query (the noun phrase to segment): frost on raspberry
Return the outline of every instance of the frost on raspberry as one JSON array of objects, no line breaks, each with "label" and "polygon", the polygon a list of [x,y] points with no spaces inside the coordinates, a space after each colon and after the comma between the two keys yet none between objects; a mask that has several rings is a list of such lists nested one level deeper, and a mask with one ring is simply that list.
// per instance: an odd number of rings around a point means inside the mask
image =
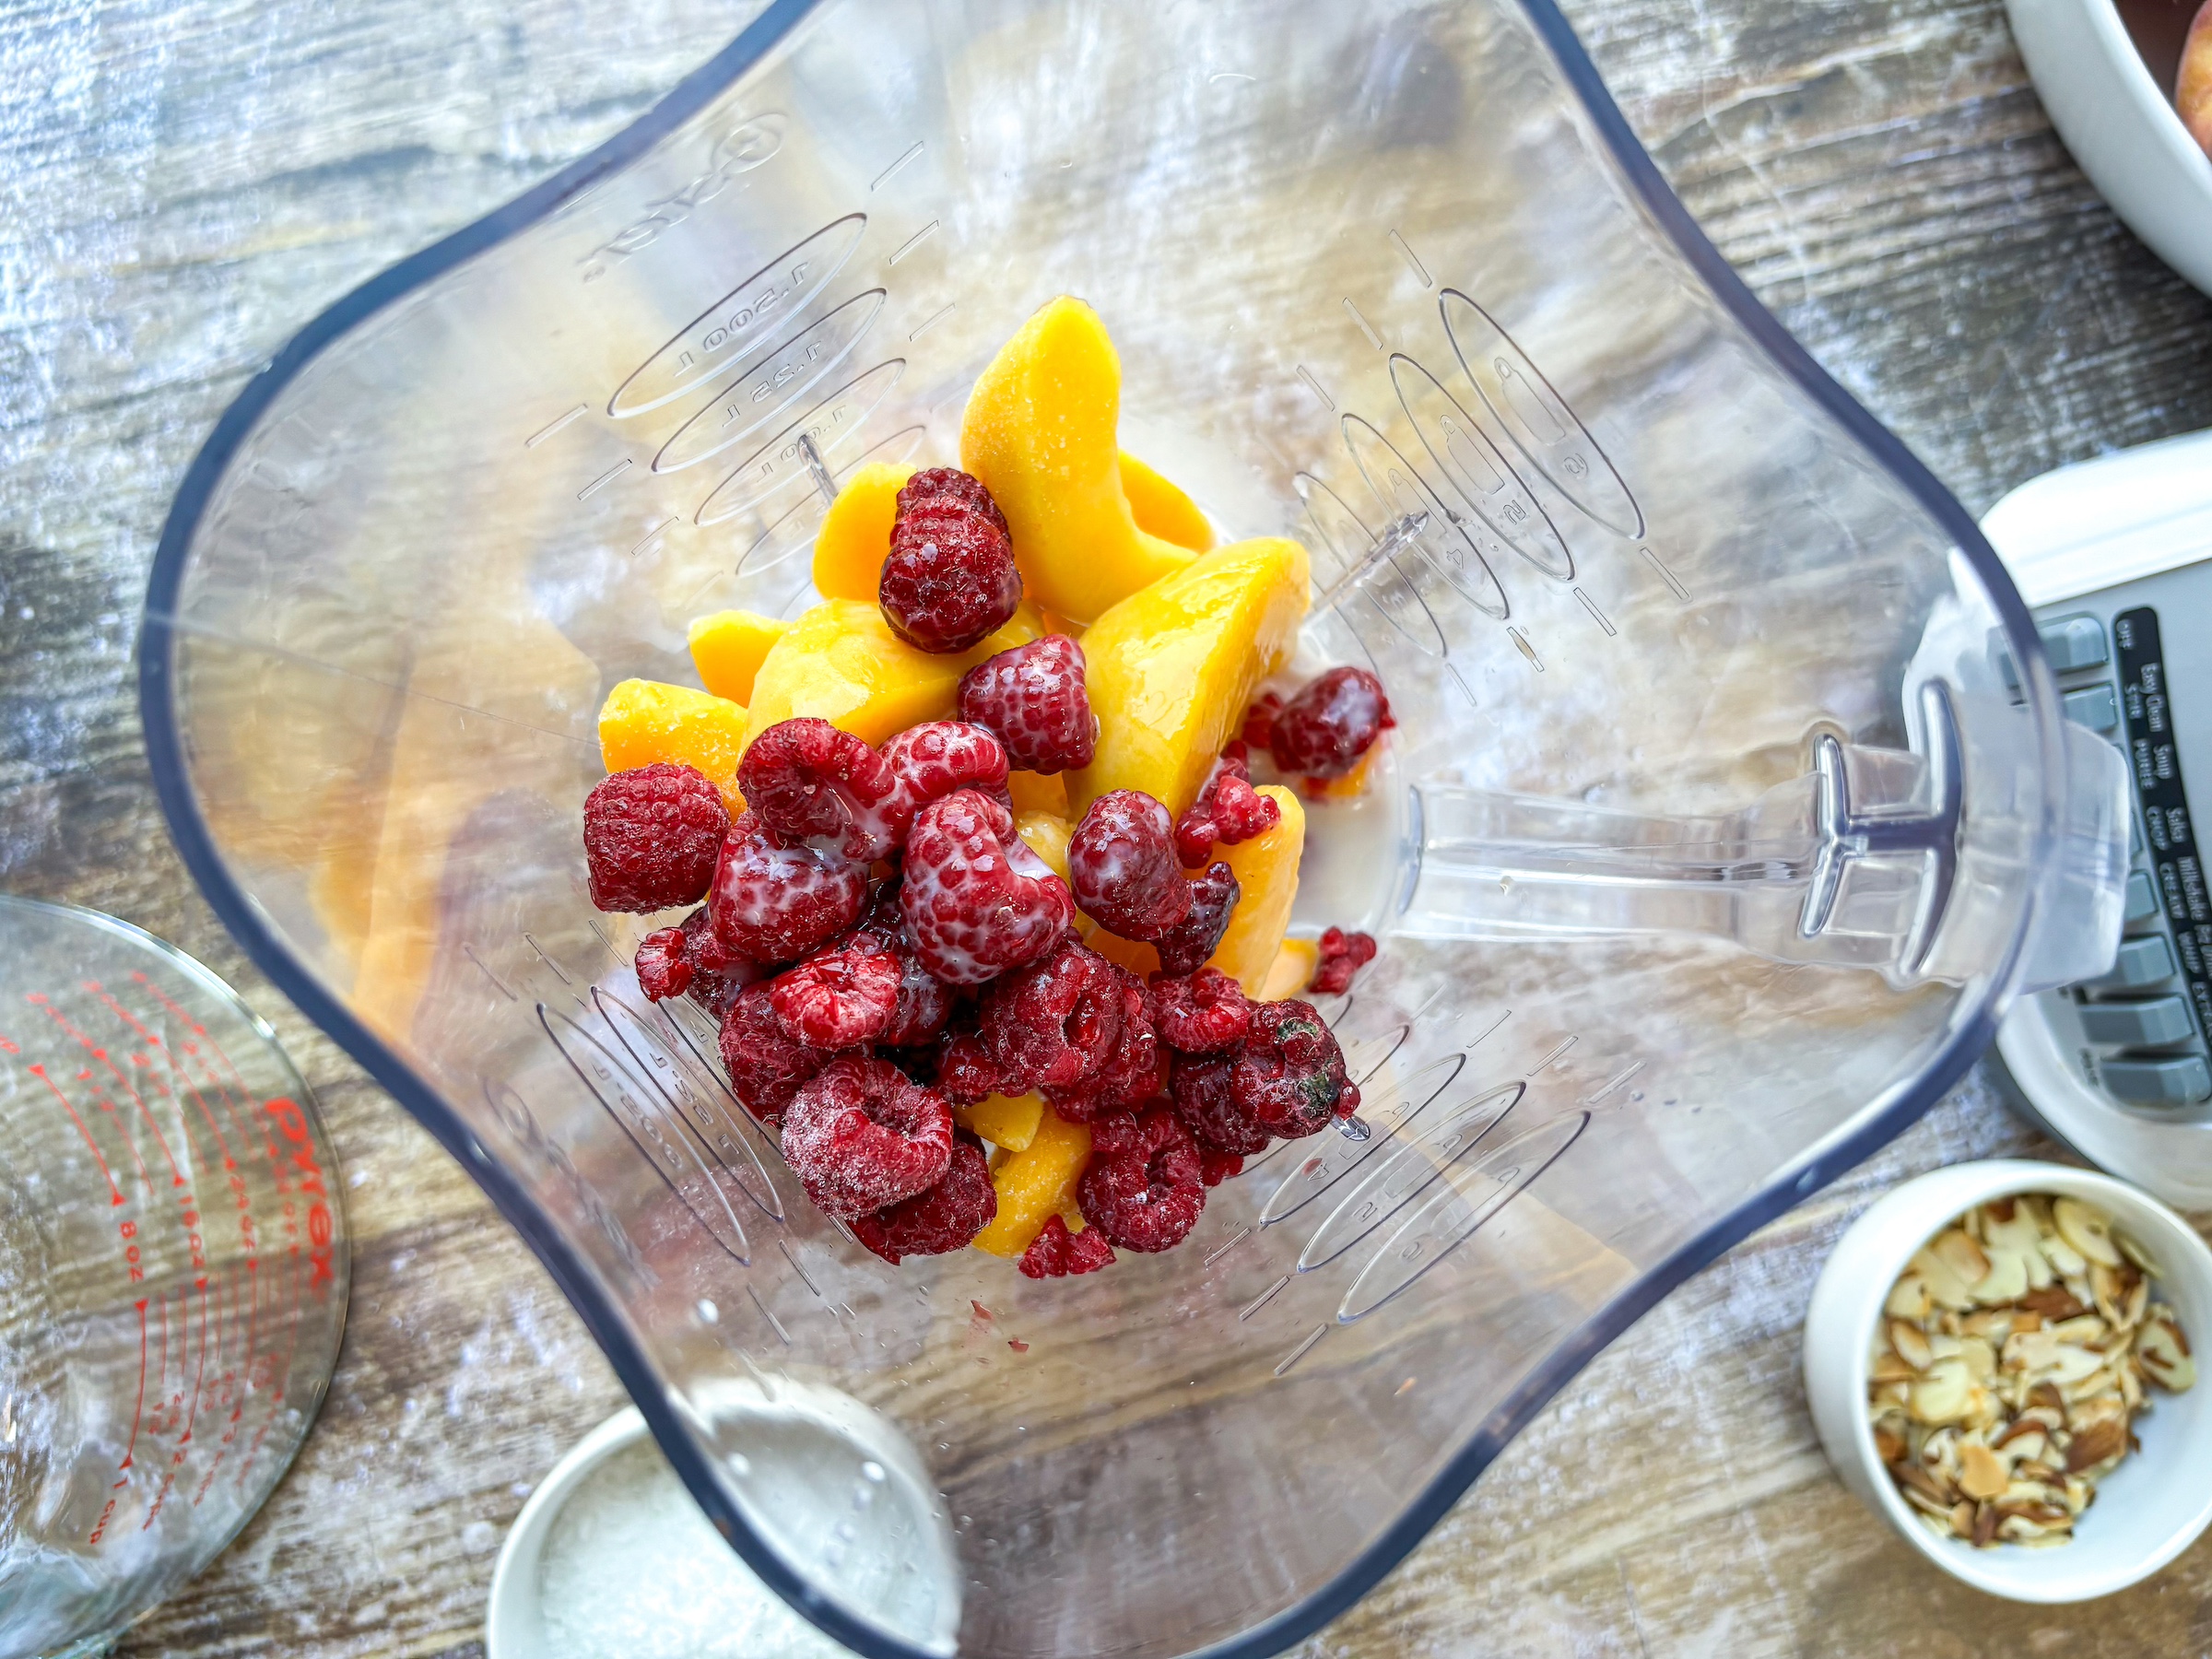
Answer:
[{"label": "frost on raspberry", "polygon": [[687,915],[678,929],[684,936],[683,959],[690,970],[688,997],[720,1022],[739,993],[766,974],[759,965],[728,948],[712,931],[711,907],[702,905]]},{"label": "frost on raspberry", "polygon": [[1349,773],[1382,732],[1395,726],[1381,680],[1366,669],[1342,665],[1315,677],[1273,716],[1267,743],[1277,767],[1284,772],[1328,782]]},{"label": "frost on raspberry", "polygon": [[1173,977],[1193,974],[1213,956],[1226,933],[1241,897],[1241,888],[1228,862],[1217,861],[1188,880],[1192,904],[1184,920],[1154,942],[1163,972]]},{"label": "frost on raspberry", "polygon": [[774,1011],[770,985],[759,982],[742,990],[730,1002],[722,1018],[718,1044],[733,1093],[753,1116],[768,1124],[779,1121],[800,1087],[815,1077],[832,1057],[829,1052],[810,1047],[791,1038]]},{"label": "frost on raspberry", "polygon": [[1309,989],[1316,994],[1332,994],[1347,990],[1358,970],[1374,958],[1378,949],[1374,938],[1362,932],[1350,932],[1333,926],[1324,931],[1319,942],[1318,964]]},{"label": "frost on raspberry", "polygon": [[1217,1151],[1201,1144],[1200,1159],[1203,1185],[1210,1189],[1242,1173],[1244,1159],[1240,1155]]},{"label": "frost on raspberry", "polygon": [[1164,1103],[1139,1112],[1105,1119],[1093,1125],[1093,1155],[1077,1187],[1077,1204],[1087,1222],[1115,1246],[1142,1253],[1162,1252],[1181,1242],[1196,1224],[1205,1206],[1206,1191],[1198,1148],[1188,1131]]},{"label": "frost on raspberry", "polygon": [[1079,1233],[1071,1231],[1063,1218],[1056,1214],[1048,1218],[1018,1263],[1018,1270],[1028,1278],[1041,1279],[1088,1274],[1112,1265],[1115,1259],[1112,1246],[1100,1230],[1088,1227]]},{"label": "frost on raspberry", "polygon": [[1239,740],[1228,746],[1214,765],[1192,806],[1175,825],[1176,848],[1182,865],[1193,870],[1205,865],[1215,844],[1234,845],[1254,837],[1279,823],[1280,810],[1276,801],[1254,789],[1250,781],[1247,746]]},{"label": "frost on raspberry", "polygon": [[812,1048],[830,1051],[850,1048],[882,1038],[898,1008],[901,977],[900,962],[890,952],[872,949],[865,943],[815,955],[778,977],[771,986],[771,1006],[788,1036]]},{"label": "frost on raspberry", "polygon": [[757,962],[793,961],[852,927],[867,900],[867,866],[836,853],[807,846],[782,848],[776,845],[756,813],[743,813],[722,845],[709,900],[713,929],[728,948]]},{"label": "frost on raspberry", "polygon": [[1009,1078],[969,1015],[969,1022],[946,1030],[937,1048],[934,1087],[942,1097],[954,1105],[973,1105],[994,1094],[1020,1094],[1026,1087]]},{"label": "frost on raspberry", "polygon": [[1265,1149],[1274,1134],[1235,1096],[1232,1086],[1232,1057],[1176,1054],[1171,1071],[1171,1092],[1175,1112],[1202,1148],[1225,1155],[1252,1156]]},{"label": "frost on raspberry", "polygon": [[893,735],[885,745],[882,756],[895,781],[897,812],[900,815],[902,841],[922,808],[963,788],[971,788],[1010,808],[1008,755],[997,736],[986,728],[959,720],[924,723]]},{"label": "frost on raspberry", "polygon": [[1185,977],[1160,977],[1153,985],[1160,1037],[1174,1050],[1190,1054],[1222,1053],[1240,1045],[1250,1030],[1253,1006],[1235,980],[1217,969],[1204,968]]},{"label": "frost on raspberry", "polygon": [[1032,1088],[1072,1093],[1103,1071],[1121,1035],[1124,1014],[1123,977],[1113,964],[1070,937],[1063,937],[1049,957],[1002,976],[985,991],[979,1009],[982,1043],[997,1069],[998,1093],[1017,1093]]},{"label": "frost on raspberry", "polygon": [[897,962],[899,977],[897,996],[890,1018],[873,1041],[888,1046],[912,1050],[932,1043],[945,1027],[958,999],[956,991],[929,972],[913,951],[899,902],[900,884],[894,879],[878,888],[859,923],[836,944],[838,949],[856,949],[889,955]]},{"label": "frost on raspberry", "polygon": [[1295,999],[1255,1005],[1251,1031],[1230,1062],[1230,1091],[1234,1106],[1285,1139],[1313,1135],[1335,1118],[1351,1116],[1359,1103],[1359,1089],[1347,1078],[1342,1051],[1333,1034],[1311,1004]]},{"label": "frost on raspberry", "polygon": [[1167,1079],[1163,1065],[1168,1056],[1162,1050],[1154,1027],[1155,1004],[1151,989],[1137,976],[1109,963],[1120,990],[1120,1025],[1103,1061],[1090,1076],[1068,1086],[1042,1088],[1058,1116],[1072,1122],[1090,1122],[1111,1113],[1134,1109],[1166,1092]]},{"label": "frost on raspberry", "polygon": [[704,775],[689,766],[658,762],[606,777],[588,794],[583,809],[583,835],[592,902],[599,911],[645,913],[695,901],[706,893],[730,819],[719,792]]},{"label": "frost on raspberry", "polygon": [[1021,599],[1022,586],[1005,519],[981,482],[952,468],[935,468],[918,474],[900,491],[890,542],[878,586],[879,606],[888,623],[906,642],[933,653],[958,653],[971,648],[1008,621]]},{"label": "frost on raspberry", "polygon": [[1074,905],[1065,884],[1014,835],[1012,816],[1006,807],[971,789],[963,789],[922,809],[908,840],[900,903],[913,948],[928,971],[949,984],[980,984],[1045,954],[1075,920]]},{"label": "frost on raspberry", "polygon": [[965,1248],[994,1218],[997,1208],[996,1193],[980,1141],[964,1132],[958,1133],[945,1173],[923,1193],[849,1222],[854,1236],[863,1246],[895,1266],[906,1256],[939,1254]]},{"label": "frost on raspberry", "polygon": [[833,1059],[797,1090],[784,1112],[781,1138],[782,1155],[815,1204],[826,1213],[848,1221],[926,1192],[945,1175],[952,1157],[953,1129],[949,1110],[942,1098],[914,1083],[889,1062],[849,1054]]},{"label": "frost on raspberry", "polygon": [[1088,703],[1085,678],[1086,662],[1079,645],[1065,635],[1052,634],[998,653],[966,672],[959,685],[959,708],[961,719],[991,729],[999,736],[1015,768],[1047,775],[1088,766],[1093,759],[1100,724]]},{"label": "frost on raspberry", "polygon": [[1071,884],[1077,907],[1110,931],[1126,939],[1158,940],[1188,917],[1194,898],[1176,854],[1172,821],[1164,804],[1140,791],[1116,788],[1094,799],[1070,839],[1067,855]]},{"label": "frost on raspberry", "polygon": [[749,744],[736,771],[736,782],[749,810],[758,816],[777,846],[813,846],[865,865],[885,856],[903,841],[912,813],[900,795],[892,766],[865,741],[817,717],[794,717],[771,725]]}]

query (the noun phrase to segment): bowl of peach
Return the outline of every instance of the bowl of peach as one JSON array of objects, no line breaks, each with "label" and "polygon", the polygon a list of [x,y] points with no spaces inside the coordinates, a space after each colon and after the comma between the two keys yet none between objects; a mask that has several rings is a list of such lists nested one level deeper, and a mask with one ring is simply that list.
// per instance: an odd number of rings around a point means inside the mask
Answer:
[{"label": "bowl of peach", "polygon": [[1174,484],[1118,447],[1119,359],[1098,314],[1065,297],[1035,312],[999,351],[968,396],[956,466],[861,465],[832,491],[813,553],[814,606],[788,619],[723,610],[690,624],[697,687],[629,679],[612,688],[598,719],[606,776],[583,803],[584,853],[594,906],[654,919],[632,962],[643,995],[688,998],[719,1023],[721,1059],[735,1098],[768,1128],[812,1202],[887,1262],[976,1247],[1040,1279],[1100,1270],[1124,1252],[1165,1252],[1188,1237],[1212,1190],[1267,1147],[1353,1121],[1360,1093],[1313,998],[1341,993],[1376,948],[1367,935],[1331,927],[1312,940],[1288,935],[1313,802],[1364,791],[1393,724],[1387,690],[1370,667],[1349,663],[1289,673],[1312,589],[1307,549],[1279,536],[1218,545],[1210,522]]}]

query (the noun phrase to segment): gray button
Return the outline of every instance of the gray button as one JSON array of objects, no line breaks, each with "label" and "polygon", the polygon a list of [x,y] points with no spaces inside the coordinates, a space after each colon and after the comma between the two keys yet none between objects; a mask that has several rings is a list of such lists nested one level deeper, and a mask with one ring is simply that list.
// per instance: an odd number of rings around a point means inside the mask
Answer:
[{"label": "gray button", "polygon": [[2061,673],[2100,666],[2110,659],[2105,630],[2099,619],[2089,615],[2078,614],[2041,623],[2039,634],[2053,672]]},{"label": "gray button", "polygon": [[2105,734],[2116,731],[2121,721],[2117,696],[2111,684],[2100,684],[2065,693],[2062,700],[2067,718],[2093,731]]},{"label": "gray button", "polygon": [[2129,924],[2137,924],[2158,916],[2161,909],[2157,889],[2148,873],[2137,870],[2130,873],[2125,886],[2124,920]]},{"label": "gray button", "polygon": [[2193,1053],[2155,1059],[2107,1060],[2100,1069],[2106,1090],[2120,1099],[2140,1104],[2186,1104],[2200,1100],[2212,1092],[2212,1072],[2204,1057]]},{"label": "gray button", "polygon": [[2123,941],[2113,968],[2094,984],[2095,990],[2119,991],[2138,988],[2169,978],[2176,971],[2171,947],[2162,935],[2154,934]]},{"label": "gray button", "polygon": [[2079,1010],[2085,1037],[2092,1043],[2114,1047],[2158,1046],[2184,1041],[2194,1032],[2187,1002],[2177,994],[2144,1000],[2083,1005]]}]

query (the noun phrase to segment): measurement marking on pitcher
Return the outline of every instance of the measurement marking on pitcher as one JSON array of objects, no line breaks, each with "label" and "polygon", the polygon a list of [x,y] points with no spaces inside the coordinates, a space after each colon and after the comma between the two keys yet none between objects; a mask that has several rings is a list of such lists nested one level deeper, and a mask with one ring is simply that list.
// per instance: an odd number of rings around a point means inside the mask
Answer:
[{"label": "measurement marking on pitcher", "polygon": [[786,1347],[792,1346],[792,1339],[788,1332],[759,1295],[757,1288],[747,1285],[747,1294],[771,1328]]},{"label": "measurement marking on pitcher", "polygon": [[577,499],[581,501],[589,499],[627,472],[635,465],[631,458],[626,457],[612,467],[586,485],[577,492]]},{"label": "measurement marking on pitcher", "polygon": [[1273,1375],[1277,1378],[1282,1377],[1319,1343],[1330,1328],[1324,1324],[1316,1327],[1288,1355],[1273,1368]]},{"label": "measurement marking on pitcher", "polygon": [[818,1297],[823,1296],[823,1292],[808,1274],[786,1240],[778,1239],[779,1249],[803,1283]]},{"label": "measurement marking on pitcher", "polygon": [[521,935],[537,956],[561,981],[564,985],[573,986],[573,980],[550,958],[529,932],[524,931]]},{"label": "measurement marking on pitcher", "polygon": [[1546,672],[1544,664],[1528,640],[1518,629],[1509,626],[1506,631],[1518,650],[1538,673]]},{"label": "measurement marking on pitcher", "polygon": [[1359,311],[1353,300],[1348,296],[1344,298],[1342,303],[1345,311],[1375,349],[1385,350],[1384,341]]},{"label": "measurement marking on pitcher", "polygon": [[27,1069],[43,1084],[63,1106],[93,1156],[111,1191],[112,1206],[120,1206],[127,1202],[115,1181],[103,1154],[74,1105],[53,1082],[42,1064],[31,1063]]},{"label": "measurement marking on pitcher", "polygon": [[1559,1044],[1524,1076],[1533,1078],[1547,1070],[1571,1049],[1579,1041],[1579,1036],[1570,1036]]},{"label": "measurement marking on pitcher", "polygon": [[588,406],[580,403],[557,418],[524,441],[525,449],[534,450],[553,437],[588,411]]},{"label": "measurement marking on pitcher", "polygon": [[1250,1236],[1253,1230],[1247,1226],[1222,1243],[1217,1246],[1205,1256],[1203,1265],[1209,1267]]},{"label": "measurement marking on pitcher", "polygon": [[1608,638],[1617,637],[1618,630],[1585,591],[1578,586],[1571,590],[1574,596]]},{"label": "measurement marking on pitcher", "polygon": [[883,170],[869,185],[870,194],[879,189],[902,169],[923,153],[924,147],[923,142],[917,141]]},{"label": "measurement marking on pitcher", "polygon": [[664,519],[651,529],[629,551],[629,557],[634,559],[645,553],[663,540],[667,531],[679,521],[675,515]]},{"label": "measurement marking on pitcher", "polygon": [[1432,288],[1434,284],[1430,273],[1400,232],[1394,228],[1388,232],[1388,238],[1405,259],[1425,288]]},{"label": "measurement marking on pitcher", "polygon": [[1291,1282],[1289,1276],[1284,1275],[1242,1309],[1238,1315],[1240,1322],[1247,1321],[1262,1309],[1277,1295]]},{"label": "measurement marking on pitcher", "polygon": [[1301,363],[1297,365],[1296,371],[1298,376],[1332,414],[1338,407],[1310,370]]},{"label": "measurement marking on pitcher", "polygon": [[463,947],[464,954],[471,960],[492,984],[497,989],[510,1000],[519,1002],[519,998],[477,954],[472,946],[465,944]]},{"label": "measurement marking on pitcher", "polygon": [[1639,547],[1640,554],[1653,568],[1679,600],[1687,604],[1691,599],[1688,591],[1662,559],[1652,547],[1645,545]]},{"label": "measurement marking on pitcher", "polygon": [[1584,1098],[1580,1103],[1583,1105],[1594,1105],[1613,1093],[1643,1070],[1644,1062],[1638,1061],[1631,1064]]},{"label": "measurement marking on pitcher", "polygon": [[896,266],[909,256],[939,229],[940,222],[934,219],[911,237],[890,254],[886,262],[888,265]]},{"label": "measurement marking on pitcher", "polygon": [[947,302],[916,326],[907,336],[910,343],[917,340],[935,327],[957,309],[957,302]]}]

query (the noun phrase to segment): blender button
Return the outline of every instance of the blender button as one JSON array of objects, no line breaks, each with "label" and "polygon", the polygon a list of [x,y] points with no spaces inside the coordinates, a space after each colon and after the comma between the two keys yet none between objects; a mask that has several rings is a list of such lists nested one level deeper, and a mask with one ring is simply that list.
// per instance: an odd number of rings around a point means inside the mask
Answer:
[{"label": "blender button", "polygon": [[2212,1071],[2202,1055],[2188,1054],[2154,1059],[2114,1059],[2105,1061],[2100,1069],[2104,1088],[2115,1097],[2136,1104],[2172,1105],[2194,1103],[2212,1093]]},{"label": "blender button", "polygon": [[2175,971],[2174,958],[2167,941],[2161,935],[2152,934],[2122,941],[2114,967],[2093,985],[2095,989],[2114,991],[2136,988],[2171,977]]},{"label": "blender button", "polygon": [[2120,718],[2117,697],[2111,684],[2100,684],[2065,694],[2063,700],[2067,718],[2095,732],[2111,733],[2118,728]]},{"label": "blender button", "polygon": [[2127,924],[2137,924],[2155,917],[2159,913],[2160,906],[2158,892],[2147,871],[2136,870],[2130,873],[2125,886],[2124,920]]},{"label": "blender button", "polygon": [[2043,623],[2039,627],[2039,635],[2053,671],[2059,673],[2101,666],[2110,659],[2105,630],[2096,616],[2077,614]]},{"label": "blender button", "polygon": [[2187,1002],[2178,994],[2144,1000],[2085,1005],[2079,1010],[2084,1037],[2091,1043],[2114,1047],[2158,1046],[2183,1041],[2194,1033]]}]

